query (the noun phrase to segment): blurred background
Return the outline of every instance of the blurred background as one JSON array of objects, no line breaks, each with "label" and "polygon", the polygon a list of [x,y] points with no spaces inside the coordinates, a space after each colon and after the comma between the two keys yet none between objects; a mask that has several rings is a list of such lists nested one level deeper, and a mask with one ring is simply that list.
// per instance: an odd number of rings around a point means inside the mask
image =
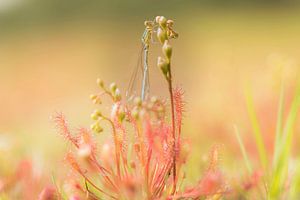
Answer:
[{"label": "blurred background", "polygon": [[[61,152],[69,147],[64,140],[59,137],[49,117],[56,112],[64,112],[74,129],[83,126],[88,127],[91,122],[89,115],[94,108],[88,97],[97,90],[95,81],[99,76],[107,83],[115,81],[125,92],[141,50],[141,38],[144,28],[143,21],[152,19],[157,15],[163,15],[175,21],[175,29],[180,35],[178,39],[173,41],[174,49],[173,71],[176,85],[183,87],[187,104],[184,125],[184,136],[192,142],[189,168],[192,173],[188,174],[191,181],[196,180],[201,172],[202,164],[206,162],[210,147],[216,143],[222,146],[221,164],[225,170],[237,170],[241,165],[237,161],[242,158],[233,131],[234,124],[240,127],[247,149],[253,157],[257,155],[246,110],[243,84],[248,81],[252,91],[266,143],[271,153],[275,125],[280,83],[284,78],[288,98],[287,107],[294,91],[299,69],[300,43],[300,0],[175,0],[169,1],[147,0],[113,0],[109,1],[93,0],[88,1],[80,0],[0,0],[0,177],[10,170],[23,158],[33,160],[41,171],[52,171],[60,165],[63,157]],[[155,45],[151,50],[150,68],[151,94],[163,97],[167,97],[164,81],[155,63],[159,50]]]}]

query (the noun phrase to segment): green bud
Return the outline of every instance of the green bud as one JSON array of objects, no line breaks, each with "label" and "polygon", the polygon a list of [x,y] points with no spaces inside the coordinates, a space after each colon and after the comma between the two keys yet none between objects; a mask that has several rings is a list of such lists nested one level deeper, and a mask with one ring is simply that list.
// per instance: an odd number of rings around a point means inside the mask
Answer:
[{"label": "green bud", "polygon": [[125,119],[126,115],[125,112],[120,112],[118,118],[119,116],[119,121],[121,122]]},{"label": "green bud", "polygon": [[101,133],[103,130],[104,129],[100,126],[99,122],[95,122],[95,123],[91,125],[91,129],[95,132],[97,133]]},{"label": "green bud", "polygon": [[167,34],[166,31],[159,27],[157,30],[157,37],[161,44],[165,44],[164,43],[167,38]]},{"label": "green bud", "polygon": [[118,116],[120,122],[121,122],[125,119],[126,115],[126,114],[125,110],[123,106],[122,105],[119,109]]},{"label": "green bud", "polygon": [[102,88],[104,87],[104,83],[102,79],[98,78],[97,81],[97,85]]},{"label": "green bud", "polygon": [[165,40],[164,44],[162,48],[162,50],[167,59],[170,60],[172,55],[172,46],[170,45],[168,40]]},{"label": "green bud", "polygon": [[94,111],[94,112],[97,116],[102,117],[102,115],[101,111],[97,109],[97,110]]},{"label": "green bud", "polygon": [[114,82],[110,84],[110,90],[112,93],[116,93],[115,92],[117,88],[116,82],[115,84]]},{"label": "green bud", "polygon": [[114,97],[116,101],[120,101],[121,99],[121,93],[119,89],[117,88],[116,88],[114,93]]},{"label": "green bud", "polygon": [[98,115],[94,113],[91,114],[91,119],[96,120],[98,120]]},{"label": "green bud", "polygon": [[101,99],[97,97],[98,98],[93,99],[93,103],[96,104],[101,104],[102,103]]},{"label": "green bud", "polygon": [[156,16],[155,21],[157,23],[159,23],[159,20],[161,16]]},{"label": "green bud", "polygon": [[157,65],[162,71],[165,76],[167,76],[167,75],[169,71],[169,63],[166,62],[162,57],[158,57],[158,60]]},{"label": "green bud", "polygon": [[97,95],[93,94],[91,94],[90,97],[91,100],[95,100],[97,97]]},{"label": "green bud", "polygon": [[158,22],[161,27],[166,28],[167,23],[167,19],[163,16],[160,17]]},{"label": "green bud", "polygon": [[142,101],[140,97],[135,97],[134,100],[134,104],[137,106],[141,106],[142,105]]},{"label": "green bud", "polygon": [[156,98],[158,97],[152,96],[150,101],[153,103],[157,103],[158,99]]},{"label": "green bud", "polygon": [[101,117],[102,117],[102,113],[98,110],[96,110],[91,114],[91,118],[94,120],[98,120],[100,116]]}]

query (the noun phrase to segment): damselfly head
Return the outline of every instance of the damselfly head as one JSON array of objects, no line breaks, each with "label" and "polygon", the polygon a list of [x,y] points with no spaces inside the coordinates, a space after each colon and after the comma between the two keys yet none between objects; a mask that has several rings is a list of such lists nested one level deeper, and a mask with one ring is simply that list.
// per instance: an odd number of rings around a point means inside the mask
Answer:
[{"label": "damselfly head", "polygon": [[145,21],[144,24],[146,27],[152,27],[154,25],[152,21]]}]

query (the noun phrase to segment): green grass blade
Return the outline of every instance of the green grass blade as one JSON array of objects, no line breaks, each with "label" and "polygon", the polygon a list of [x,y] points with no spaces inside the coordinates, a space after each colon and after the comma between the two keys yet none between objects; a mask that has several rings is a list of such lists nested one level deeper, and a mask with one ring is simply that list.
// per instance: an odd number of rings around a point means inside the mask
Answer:
[{"label": "green grass blade", "polygon": [[282,136],[283,131],[282,129],[283,125],[283,121],[284,103],[284,88],[282,83],[281,87],[280,92],[279,102],[277,118],[276,130],[275,137],[274,151],[273,160],[273,169],[276,165],[278,161],[279,148],[280,140]]},{"label": "green grass blade", "polygon": [[241,138],[240,133],[236,125],[234,125],[235,134],[239,144],[239,146],[241,150],[244,160],[245,163],[249,174],[253,173],[252,172],[252,168],[248,158],[248,156],[245,149],[243,142]]},{"label": "green grass blade", "polygon": [[288,162],[289,162],[291,146],[292,146],[293,135],[293,131],[297,116],[300,104],[300,96],[299,89],[297,89],[297,91],[291,106],[288,116],[287,120],[284,127],[283,134],[282,138],[276,148],[278,148],[278,160],[275,164],[272,176],[272,180],[270,186],[270,191],[269,195],[270,199],[275,199],[279,197],[284,186],[285,182],[287,179]]},{"label": "green grass blade", "polygon": [[266,169],[267,165],[267,155],[265,146],[259,124],[257,116],[255,110],[252,96],[250,92],[248,87],[246,87],[245,91],[245,95],[247,107],[248,114],[250,119],[253,130],[255,141],[258,151],[261,164],[264,169]]},{"label": "green grass blade", "polygon": [[291,185],[289,191],[289,195],[288,193],[289,198],[287,199],[300,199],[300,162],[298,161],[297,161],[293,176],[292,175]]}]

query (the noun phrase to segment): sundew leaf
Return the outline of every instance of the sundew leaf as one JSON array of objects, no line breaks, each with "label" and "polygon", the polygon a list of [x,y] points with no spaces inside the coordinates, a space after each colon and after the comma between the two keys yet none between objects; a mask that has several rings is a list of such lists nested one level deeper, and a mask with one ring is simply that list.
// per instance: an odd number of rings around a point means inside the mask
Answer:
[{"label": "sundew leaf", "polygon": [[260,127],[257,116],[255,110],[254,104],[253,102],[253,98],[248,85],[247,85],[244,91],[246,100],[248,114],[250,119],[254,137],[255,141],[258,151],[261,164],[264,169],[266,169],[267,163],[267,157],[266,150],[262,135]]},{"label": "sundew leaf", "polygon": [[253,173],[252,172],[252,168],[246,151],[242,140],[240,134],[240,132],[236,125],[234,125],[235,134],[239,144],[239,146],[241,150],[245,164],[247,168],[249,174]]}]

